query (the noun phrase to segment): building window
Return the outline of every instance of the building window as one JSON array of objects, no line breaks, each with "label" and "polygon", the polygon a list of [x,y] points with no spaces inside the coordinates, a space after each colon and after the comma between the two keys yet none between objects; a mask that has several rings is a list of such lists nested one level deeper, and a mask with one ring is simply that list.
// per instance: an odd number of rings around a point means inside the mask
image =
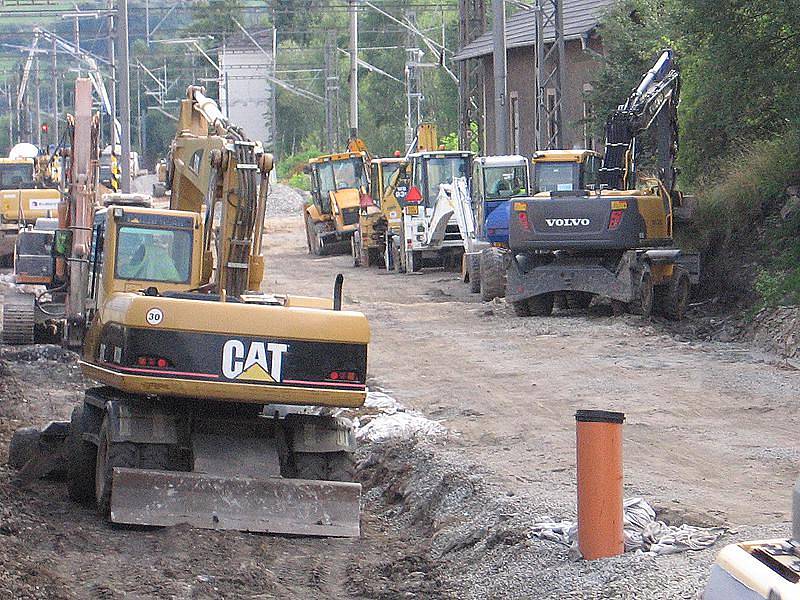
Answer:
[{"label": "building window", "polygon": [[557,134],[556,109],[556,92],[555,88],[546,88],[547,123],[548,141],[547,147],[549,147],[551,141],[556,139]]},{"label": "building window", "polygon": [[520,154],[520,128],[519,105],[519,97],[518,92],[514,91],[510,93],[510,116],[511,146],[513,154]]},{"label": "building window", "polygon": [[594,150],[594,140],[592,134],[592,129],[591,122],[593,118],[593,108],[589,96],[593,90],[593,86],[589,83],[585,83],[583,86],[583,119],[584,147],[590,150]]}]

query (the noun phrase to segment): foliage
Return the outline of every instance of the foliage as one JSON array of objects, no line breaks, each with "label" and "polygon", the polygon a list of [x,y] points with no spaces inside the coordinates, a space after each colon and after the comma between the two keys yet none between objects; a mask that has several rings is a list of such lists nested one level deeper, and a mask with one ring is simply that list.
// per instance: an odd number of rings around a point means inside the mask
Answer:
[{"label": "foliage", "polygon": [[322,153],[315,149],[307,149],[293,155],[286,156],[276,163],[276,172],[279,179],[288,179],[298,174],[302,174],[303,169],[310,159],[317,157]]},{"label": "foliage", "polygon": [[309,177],[303,173],[295,173],[287,180],[287,184],[295,188],[307,191],[311,190]]}]

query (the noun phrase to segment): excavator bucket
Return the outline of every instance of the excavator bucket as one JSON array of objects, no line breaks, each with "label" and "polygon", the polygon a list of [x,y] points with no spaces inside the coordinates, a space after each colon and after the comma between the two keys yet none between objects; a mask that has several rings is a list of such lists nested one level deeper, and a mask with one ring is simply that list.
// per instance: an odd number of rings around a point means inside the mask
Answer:
[{"label": "excavator bucket", "polygon": [[183,524],[206,529],[225,529],[310,536],[356,537],[360,535],[359,521],[361,485],[357,483],[294,479],[276,477],[264,478],[228,477],[203,473],[114,468],[110,517],[112,522],[124,524],[168,526]]}]

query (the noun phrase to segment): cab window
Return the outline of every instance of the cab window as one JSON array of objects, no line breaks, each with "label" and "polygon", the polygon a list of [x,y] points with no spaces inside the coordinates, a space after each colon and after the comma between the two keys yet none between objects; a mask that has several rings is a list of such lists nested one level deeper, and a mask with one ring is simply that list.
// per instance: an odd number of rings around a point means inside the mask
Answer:
[{"label": "cab window", "polygon": [[33,175],[33,164],[0,164],[0,189],[5,190],[19,189],[34,186]]},{"label": "cab window", "polygon": [[188,230],[177,230],[150,228],[123,225],[119,228],[117,238],[117,249],[115,265],[117,278],[123,279],[172,283],[188,283],[191,274],[192,232]]},{"label": "cab window", "polygon": [[486,167],[483,172],[484,176],[484,184],[485,194],[487,198],[502,198],[525,195],[528,193],[527,186],[527,175],[525,165],[518,165],[516,166],[504,166]]}]

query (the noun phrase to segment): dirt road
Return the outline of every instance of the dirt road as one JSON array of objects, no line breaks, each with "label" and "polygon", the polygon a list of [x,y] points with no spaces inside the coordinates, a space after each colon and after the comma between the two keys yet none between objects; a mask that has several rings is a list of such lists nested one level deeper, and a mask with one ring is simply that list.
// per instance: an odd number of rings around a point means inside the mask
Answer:
[{"label": "dirt road", "polygon": [[561,312],[550,318],[519,318],[502,302],[482,304],[453,273],[434,271],[402,276],[373,269],[354,269],[348,256],[313,259],[305,255],[300,219],[272,220],[267,251],[268,285],[281,290],[301,289],[306,293],[329,294],[337,271],[345,274],[345,302],[368,315],[373,334],[369,360],[371,377],[402,402],[444,422],[468,457],[492,471],[498,482],[514,493],[534,492],[544,472],[563,472],[563,494],[574,496],[574,410],[594,408],[625,411],[625,479],[627,492],[644,495],[656,504],[705,523],[760,524],[789,518],[790,486],[797,474],[800,373],[766,363],[766,357],[743,346],[685,341],[668,334],[666,323],[648,322],[632,315],[614,319],[602,305],[586,311]]},{"label": "dirt road", "polygon": [[11,486],[12,471],[4,465],[7,443],[14,428],[65,416],[85,385],[72,356],[53,350],[0,353],[0,577],[0,597],[57,598],[395,598],[694,597],[718,548],[696,554],[654,558],[630,557],[574,565],[559,545],[530,539],[529,524],[543,516],[574,517],[574,411],[582,407],[625,411],[625,494],[643,496],[674,522],[734,525],[740,530],[726,539],[785,530],[798,456],[796,404],[800,373],[764,362],[764,357],[741,346],[702,343],[673,337],[663,324],[634,317],[612,318],[603,307],[541,319],[519,319],[501,302],[481,304],[452,273],[433,271],[404,276],[353,268],[348,256],[309,258],[294,200],[284,198],[285,209],[268,219],[265,289],[278,292],[330,295],[336,272],[345,274],[345,305],[367,313],[374,334],[369,357],[370,384],[384,389],[405,405],[443,422],[451,434],[439,439],[366,446],[360,475],[366,488],[361,540],[319,540],[185,529],[119,529],[100,522],[91,508],[69,503],[62,483],[44,480],[23,491]]}]

